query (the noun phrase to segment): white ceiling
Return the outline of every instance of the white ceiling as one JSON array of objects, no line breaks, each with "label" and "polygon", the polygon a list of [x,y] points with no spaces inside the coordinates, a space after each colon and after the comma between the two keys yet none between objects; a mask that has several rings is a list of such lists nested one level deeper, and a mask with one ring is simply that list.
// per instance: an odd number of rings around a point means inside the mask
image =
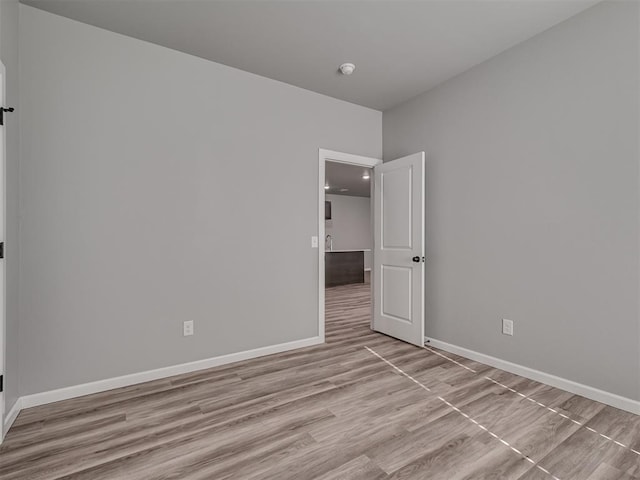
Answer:
[{"label": "white ceiling", "polygon": [[[244,0],[21,0],[26,4],[97,26],[358,104],[384,110],[413,97],[489,58],[537,34],[595,4],[600,0],[415,0],[358,1],[304,0],[295,1]],[[350,77],[338,75],[338,66],[344,62],[355,62],[357,71]]]},{"label": "white ceiling", "polygon": [[365,167],[335,162],[327,161],[325,168],[325,185],[330,186],[329,190],[325,189],[325,193],[341,195],[366,197],[370,197],[370,186],[371,178],[367,180],[362,178],[363,174],[368,173],[372,177],[372,170]]}]

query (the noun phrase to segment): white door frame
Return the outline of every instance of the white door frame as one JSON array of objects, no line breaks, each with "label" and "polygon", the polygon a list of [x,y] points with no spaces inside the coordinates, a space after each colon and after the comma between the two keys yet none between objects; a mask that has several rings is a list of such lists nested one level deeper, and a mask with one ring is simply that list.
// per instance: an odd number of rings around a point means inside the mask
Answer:
[{"label": "white door frame", "polygon": [[325,202],[325,165],[327,161],[356,165],[371,168],[382,163],[381,159],[328,150],[319,148],[319,157],[318,210],[318,295],[319,300],[318,309],[318,335],[324,343],[325,340]]},{"label": "white door frame", "polygon": [[[6,367],[6,263],[2,258],[0,267],[1,271],[0,282],[0,375],[4,375],[3,380],[3,390],[6,391],[7,376]],[[6,242],[6,135],[6,114],[5,116],[5,126],[1,126],[0,168],[0,241]],[[6,395],[4,392],[0,394],[0,444],[4,440],[6,412],[5,413]],[[4,64],[0,61],[0,89],[1,87],[0,107],[4,107],[6,102],[6,72]]]}]

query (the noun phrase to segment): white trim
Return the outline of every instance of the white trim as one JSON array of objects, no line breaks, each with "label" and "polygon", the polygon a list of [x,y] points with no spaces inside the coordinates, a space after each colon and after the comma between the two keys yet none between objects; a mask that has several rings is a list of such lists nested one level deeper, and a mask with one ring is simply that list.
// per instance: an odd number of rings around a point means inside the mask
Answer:
[{"label": "white trim", "polygon": [[[377,165],[382,163],[381,159],[334,151],[320,148],[319,151],[319,156],[321,160],[364,166],[368,168],[372,168]],[[324,181],[321,186],[324,187]]]},{"label": "white trim", "polygon": [[381,159],[334,151],[320,148],[318,158],[318,244],[318,335],[324,343],[325,335],[325,257],[325,215],[324,208],[325,202],[325,165],[326,161],[356,165],[372,168],[377,165],[382,163]]},{"label": "white trim", "polygon": [[318,182],[319,182],[318,189],[318,256],[318,336],[324,340],[325,338],[325,267],[324,265],[326,245],[325,232],[325,194],[324,190],[325,176],[325,154],[323,149],[320,148],[318,166],[319,171]]},{"label": "white trim", "polygon": [[425,344],[496,368],[570,392],[635,414],[640,414],[640,401],[635,400],[602,390],[570,380],[514,363],[491,356],[431,338],[425,337]]},{"label": "white trim", "polygon": [[21,408],[29,408],[54,402],[128,386],[141,383],[210,368],[236,362],[287,351],[315,345],[322,344],[324,340],[319,337],[310,338],[229,354],[202,360],[112,378],[34,394],[24,396],[20,398]]},{"label": "white trim", "polygon": [[[0,392],[0,443],[2,443],[6,431],[3,427],[7,415],[5,411],[6,405],[6,388],[8,373],[6,370],[7,363],[6,356],[6,288],[7,283],[6,272],[6,261],[3,261],[0,279],[1,284],[0,291],[0,373],[4,378],[5,392]],[[7,223],[6,222],[7,217],[6,210],[7,201],[6,192],[6,147],[7,143],[6,128],[2,127],[2,131],[0,135],[2,136],[0,158],[1,163],[0,168],[1,177],[0,188],[0,203],[1,221],[0,241],[6,242]],[[0,73],[1,93],[0,100],[1,106],[5,106],[7,101],[6,90],[6,71],[5,66],[0,60]]]},{"label": "white trim", "polygon": [[6,415],[4,420],[3,429],[3,437],[4,437],[16,419],[18,415],[22,409],[22,398],[18,398],[10,410]]}]

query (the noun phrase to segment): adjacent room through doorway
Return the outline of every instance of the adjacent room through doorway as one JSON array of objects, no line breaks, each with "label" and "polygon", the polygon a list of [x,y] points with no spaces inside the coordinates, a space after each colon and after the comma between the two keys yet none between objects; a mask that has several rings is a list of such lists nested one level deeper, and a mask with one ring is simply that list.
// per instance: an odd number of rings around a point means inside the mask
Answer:
[{"label": "adjacent room through doorway", "polygon": [[329,337],[340,334],[342,323],[348,328],[371,324],[371,276],[373,243],[372,222],[372,169],[364,166],[328,161],[325,166],[325,226],[324,247],[325,269],[325,308]]}]

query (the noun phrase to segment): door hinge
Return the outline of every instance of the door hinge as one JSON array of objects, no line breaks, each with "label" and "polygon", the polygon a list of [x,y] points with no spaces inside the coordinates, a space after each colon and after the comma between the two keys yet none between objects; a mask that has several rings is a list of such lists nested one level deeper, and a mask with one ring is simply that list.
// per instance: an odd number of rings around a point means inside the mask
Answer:
[{"label": "door hinge", "polygon": [[0,375],[0,393],[3,392],[3,375]]},{"label": "door hinge", "polygon": [[6,112],[10,112],[8,113],[14,112],[15,109],[12,107],[7,108],[1,107],[0,108],[0,125],[4,125],[4,113]]},{"label": "door hinge", "polygon": [[0,259],[4,259],[4,242],[0,242]]}]

